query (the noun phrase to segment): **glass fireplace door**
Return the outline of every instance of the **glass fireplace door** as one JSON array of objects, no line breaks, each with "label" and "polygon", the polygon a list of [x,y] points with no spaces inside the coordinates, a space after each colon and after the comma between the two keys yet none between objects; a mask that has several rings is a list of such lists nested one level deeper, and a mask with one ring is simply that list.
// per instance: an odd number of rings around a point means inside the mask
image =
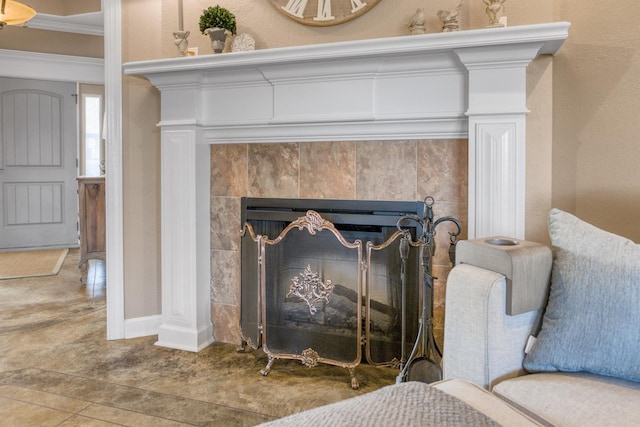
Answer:
[{"label": "glass fireplace door", "polygon": [[[306,215],[291,223],[273,240],[263,236],[251,240],[263,246],[262,256],[258,275],[261,293],[261,324],[257,329],[261,331],[262,347],[269,359],[268,365],[261,372],[267,376],[275,359],[297,359],[307,366],[316,366],[319,362],[348,368],[351,375],[352,387],[359,388],[354,372],[361,359],[362,327],[362,244],[361,240],[349,241],[329,222],[321,218],[319,214],[309,211]],[[243,317],[244,326],[252,332],[251,320],[249,315]],[[243,299],[243,303],[253,305],[253,298]],[[248,223],[247,228],[252,230]]]}]

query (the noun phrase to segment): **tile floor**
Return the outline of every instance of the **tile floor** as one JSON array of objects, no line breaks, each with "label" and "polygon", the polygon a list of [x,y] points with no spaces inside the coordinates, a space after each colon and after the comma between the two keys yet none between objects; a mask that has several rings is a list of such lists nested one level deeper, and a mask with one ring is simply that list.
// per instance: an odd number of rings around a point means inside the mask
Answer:
[{"label": "tile floor", "polygon": [[324,365],[310,369],[295,361],[277,361],[269,376],[263,377],[258,373],[266,364],[266,356],[260,351],[237,353],[233,344],[215,344],[197,354],[154,346],[155,337],[106,341],[106,313],[103,265],[93,262],[89,271],[90,284],[86,287],[79,286],[78,250],[71,250],[59,275],[44,278],[0,280],[0,426],[250,426],[303,410],[362,394],[395,382],[396,370],[362,365],[355,370],[361,385],[357,392],[350,388],[349,375],[345,369]]}]

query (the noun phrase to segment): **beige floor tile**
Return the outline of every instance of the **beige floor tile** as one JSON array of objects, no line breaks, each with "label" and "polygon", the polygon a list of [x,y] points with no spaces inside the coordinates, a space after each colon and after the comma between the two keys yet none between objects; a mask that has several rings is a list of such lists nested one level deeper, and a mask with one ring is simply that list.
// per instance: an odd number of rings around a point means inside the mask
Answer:
[{"label": "beige floor tile", "polygon": [[217,343],[197,353],[188,352],[155,346],[156,337],[107,341],[104,284],[92,302],[92,290],[79,284],[78,249],[70,251],[58,276],[36,279],[19,279],[0,282],[0,426],[106,426],[111,425],[154,426],[251,426],[296,412],[356,396],[395,382],[396,370],[362,365],[355,371],[362,387],[351,390],[348,370],[326,365],[310,369],[293,360],[278,360],[266,378],[258,372],[267,365],[267,356],[261,351],[236,352],[236,345]]},{"label": "beige floor tile", "polygon": [[76,415],[68,419],[61,423],[55,427],[104,427],[123,426],[120,424],[112,423],[105,421]]},{"label": "beige floor tile", "polygon": [[41,406],[66,412],[76,413],[90,405],[90,402],[79,400],[58,395],[25,388],[8,385],[0,385],[0,396],[27,403],[35,404]]},{"label": "beige floor tile", "polygon": [[37,427],[52,427],[60,425],[60,423],[71,417],[73,414],[66,412],[59,411],[37,405],[0,397],[0,422],[3,427],[28,427],[32,426]]},{"label": "beige floor tile", "polygon": [[176,427],[189,425],[184,423],[157,417],[111,407],[103,405],[94,404],[82,411],[80,415],[91,418],[115,423],[119,425],[135,427]]}]

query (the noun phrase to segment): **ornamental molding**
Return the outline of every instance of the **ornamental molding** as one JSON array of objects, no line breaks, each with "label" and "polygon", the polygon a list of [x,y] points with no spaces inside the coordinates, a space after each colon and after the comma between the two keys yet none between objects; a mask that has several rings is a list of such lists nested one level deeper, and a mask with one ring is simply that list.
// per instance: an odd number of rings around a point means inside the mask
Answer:
[{"label": "ornamental molding", "polygon": [[[123,64],[125,74],[143,76],[162,92],[163,108],[160,125],[164,128],[191,123],[201,129],[205,143],[367,140],[467,137],[468,133],[468,114],[526,114],[526,67],[536,56],[556,53],[568,35],[569,22],[554,23],[502,28],[494,28],[278,48],[224,54],[161,59]],[[485,82],[496,97],[487,103]],[[212,103],[212,99],[224,101]]]}]

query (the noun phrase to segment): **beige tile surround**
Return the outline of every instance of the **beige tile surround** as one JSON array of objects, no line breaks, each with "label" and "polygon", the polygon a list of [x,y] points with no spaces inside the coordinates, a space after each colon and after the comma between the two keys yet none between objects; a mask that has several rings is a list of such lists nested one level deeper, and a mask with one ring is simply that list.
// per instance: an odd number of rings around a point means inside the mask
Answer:
[{"label": "beige tile surround", "polygon": [[[438,217],[449,215],[457,217],[463,224],[462,239],[466,237],[468,190],[468,153],[466,140],[365,141],[262,144],[211,145],[211,248],[212,258],[211,293],[214,339],[219,342],[239,343],[240,259],[240,197],[261,197],[378,200],[421,200],[429,194],[435,198],[434,214]],[[444,291],[449,270],[447,229],[443,224],[437,231],[437,251],[434,263],[436,333],[441,332],[444,315]]]}]

